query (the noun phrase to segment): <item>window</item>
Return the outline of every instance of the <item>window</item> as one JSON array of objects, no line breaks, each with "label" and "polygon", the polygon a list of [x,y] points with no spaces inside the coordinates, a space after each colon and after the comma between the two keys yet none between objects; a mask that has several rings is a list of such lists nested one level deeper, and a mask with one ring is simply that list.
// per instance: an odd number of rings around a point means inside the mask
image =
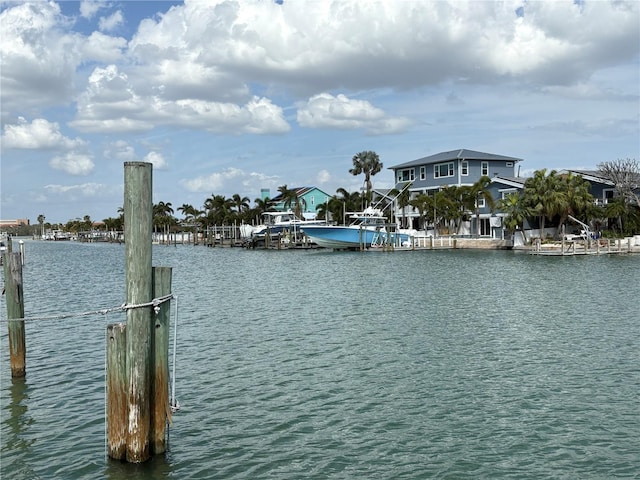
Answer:
[{"label": "window", "polygon": [[411,181],[415,180],[415,170],[413,168],[409,169],[399,170],[397,174],[397,182],[404,182]]},{"label": "window", "polygon": [[312,206],[315,205],[315,197],[312,196],[311,199],[311,204]]},{"label": "window", "polygon": [[481,209],[481,208],[485,208],[486,204],[485,202],[485,198],[478,198],[477,203],[477,207]]},{"label": "window", "polygon": [[513,162],[506,162],[506,167],[513,167]]},{"label": "window", "polygon": [[488,176],[489,174],[489,162],[484,161],[482,162],[481,163],[481,176]]},{"label": "window", "polygon": [[454,176],[454,162],[447,162],[449,163],[435,164],[434,167],[434,178],[449,177]]},{"label": "window", "polygon": [[501,190],[501,199],[506,199],[510,194],[517,193],[517,189],[513,188],[514,189],[509,189]]},{"label": "window", "polygon": [[468,174],[468,161],[465,160],[461,162],[461,175],[463,176],[467,176]]},{"label": "window", "polygon": [[425,166],[421,166],[420,169],[420,180],[425,180],[426,178],[426,168]]}]

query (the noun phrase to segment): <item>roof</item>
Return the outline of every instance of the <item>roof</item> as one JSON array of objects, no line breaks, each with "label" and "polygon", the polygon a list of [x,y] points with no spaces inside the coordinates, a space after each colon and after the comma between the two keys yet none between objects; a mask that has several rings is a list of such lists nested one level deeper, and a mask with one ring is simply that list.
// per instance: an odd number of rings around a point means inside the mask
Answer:
[{"label": "roof", "polygon": [[499,176],[495,176],[490,180],[495,183],[501,183],[508,186],[518,188],[523,188],[526,181],[528,177],[515,177]]},{"label": "roof", "polygon": [[591,182],[595,182],[609,185],[613,185],[613,183],[610,179],[605,176],[598,170],[588,170],[568,169],[563,170],[559,173],[573,173],[581,176],[586,180]]},{"label": "roof", "polygon": [[465,149],[459,149],[440,153],[439,153],[390,167],[388,169],[395,169],[442,162],[461,159],[468,160],[506,161],[511,161],[515,162],[522,161],[520,158],[504,156]]},{"label": "roof", "polygon": [[[316,187],[294,187],[296,188],[291,188],[291,190],[295,191],[297,196],[301,197],[310,192],[314,190],[317,190],[323,194],[328,196],[332,196]],[[282,194],[278,194],[278,195],[272,198],[271,199],[272,202],[276,202],[276,203],[282,200]]]}]

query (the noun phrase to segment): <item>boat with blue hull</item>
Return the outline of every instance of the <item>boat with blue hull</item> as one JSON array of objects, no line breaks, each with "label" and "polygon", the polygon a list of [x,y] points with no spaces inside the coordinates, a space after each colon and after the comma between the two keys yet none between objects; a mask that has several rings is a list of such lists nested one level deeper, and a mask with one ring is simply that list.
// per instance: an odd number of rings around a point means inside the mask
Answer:
[{"label": "boat with blue hull", "polygon": [[390,224],[387,219],[379,209],[369,208],[362,212],[354,213],[349,217],[354,221],[349,225],[306,225],[301,227],[305,235],[313,242],[321,247],[336,249],[353,249],[390,246],[397,247],[410,246],[411,236],[410,231],[397,230],[395,224]]}]

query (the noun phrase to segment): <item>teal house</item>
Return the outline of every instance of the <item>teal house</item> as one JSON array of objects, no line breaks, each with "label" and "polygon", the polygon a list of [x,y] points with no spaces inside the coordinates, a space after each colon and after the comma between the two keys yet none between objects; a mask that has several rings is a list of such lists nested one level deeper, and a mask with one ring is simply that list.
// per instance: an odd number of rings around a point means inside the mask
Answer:
[{"label": "teal house", "polygon": [[[292,188],[297,194],[304,218],[308,220],[312,220],[316,218],[317,212],[317,206],[328,202],[328,200],[333,196],[316,187],[295,187],[297,188]],[[284,211],[293,209],[293,205],[287,205],[285,208],[285,203],[280,194],[271,199],[275,211]]]}]

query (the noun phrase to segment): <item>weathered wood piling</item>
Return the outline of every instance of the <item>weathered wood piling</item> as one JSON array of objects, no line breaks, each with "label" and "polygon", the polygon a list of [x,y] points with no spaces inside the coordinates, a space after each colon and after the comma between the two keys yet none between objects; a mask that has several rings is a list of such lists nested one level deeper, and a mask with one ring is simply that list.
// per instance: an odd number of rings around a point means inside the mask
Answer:
[{"label": "weathered wood piling", "polygon": [[[154,319],[152,351],[152,383],[151,436],[152,453],[157,454],[166,452],[166,431],[167,421],[171,419],[169,396],[169,371],[168,356],[170,324],[170,303],[166,302],[158,306],[158,311]],[[153,267],[153,298],[160,298],[171,293],[171,285],[172,269],[168,267]]]},{"label": "weathered wood piling", "polygon": [[163,453],[166,449],[166,427],[170,414],[168,391],[168,356],[170,303],[151,301],[171,294],[171,267],[152,267],[152,164],[140,162],[126,162],[124,198],[127,322],[107,326],[107,431],[108,455],[112,458],[137,463],[147,461],[153,453]]},{"label": "weathered wood piling", "polygon": [[3,261],[5,280],[5,289],[7,310],[8,328],[10,361],[11,373],[12,377],[24,377],[26,374],[26,347],[24,313],[23,280],[21,254],[18,252],[11,252],[10,245]]},{"label": "weathered wood piling", "polygon": [[127,433],[128,417],[127,387],[126,354],[126,323],[121,323],[107,325],[107,358],[106,384],[107,408],[107,453],[110,458],[121,460],[126,458]]}]

